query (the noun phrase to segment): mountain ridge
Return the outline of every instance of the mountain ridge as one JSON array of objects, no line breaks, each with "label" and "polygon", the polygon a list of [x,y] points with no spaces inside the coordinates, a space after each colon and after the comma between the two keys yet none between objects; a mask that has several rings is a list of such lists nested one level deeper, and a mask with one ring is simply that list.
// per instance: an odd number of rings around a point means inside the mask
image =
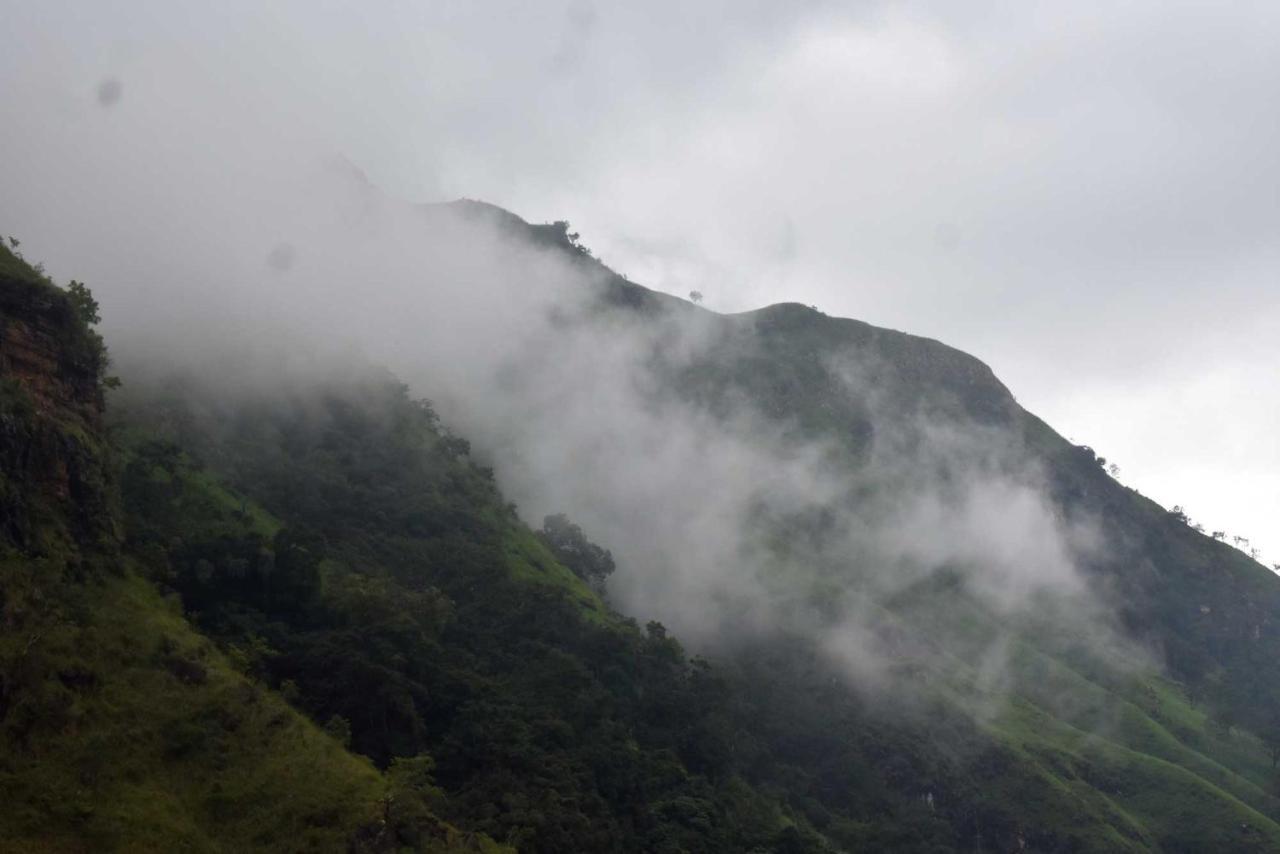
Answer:
[{"label": "mountain ridge", "polygon": [[[574,563],[562,540],[525,522],[468,444],[389,372],[367,371],[304,381],[266,373],[251,394],[235,395],[235,376],[130,381],[109,399],[110,432],[89,429],[103,502],[83,504],[53,489],[47,502],[6,487],[7,505],[54,529],[77,504],[114,535],[124,556],[88,573],[69,560],[54,586],[80,616],[50,625],[69,640],[116,631],[112,657],[89,659],[63,649],[19,682],[10,677],[28,639],[14,594],[44,559],[21,541],[6,551],[4,732],[9,751],[0,784],[9,796],[0,824],[19,847],[155,847],[178,842],[209,850],[321,848],[556,851],[1115,850],[1280,850],[1280,812],[1264,740],[1277,687],[1275,577],[1109,478],[1090,449],[1072,445],[1026,411],[983,363],[941,343],[785,304],[727,317],[629,282],[580,248],[565,222],[536,227],[469,202],[461,207],[588,273],[588,308],[558,319],[551,330],[645,328],[658,392],[725,430],[744,402],[791,448],[816,446],[846,491],[824,507],[750,507],[769,590],[782,590],[786,619],[692,657],[660,622],[641,626],[601,601]],[[1017,488],[1044,488],[1061,518],[1097,517],[1107,549],[1084,556],[1085,576],[1131,638],[1166,655],[1173,680],[1142,664],[1118,663],[1087,634],[1101,624],[1060,620],[1052,608],[1007,608],[983,589],[982,550],[882,588],[872,551],[846,560],[841,515],[893,522],[880,499],[902,473],[924,475],[936,426],[1007,443]],[[41,416],[8,391],[1,399],[6,485],[38,444],[19,426]],[[166,804],[171,820],[157,837],[142,835],[151,816],[123,795],[118,780],[166,781],[190,778]],[[132,722],[113,719],[102,704],[110,690],[151,679],[179,715],[167,721],[138,706]],[[157,750],[139,764],[90,741],[101,757],[86,778],[83,734],[108,724]],[[265,755],[312,763],[312,786],[261,767],[249,747],[281,725],[294,741]],[[16,371],[0,328],[0,363],[9,391],[57,371],[58,358],[26,359]],[[25,703],[44,717],[35,754],[14,713]],[[965,442],[949,483],[962,485],[986,446]],[[826,647],[850,606],[861,607],[854,643]],[[840,653],[873,655],[877,670],[863,679],[843,667]],[[0,295],[62,295],[3,278]],[[49,340],[75,345],[89,325],[70,322]],[[235,712],[233,698],[252,694],[263,713]],[[60,786],[80,793],[71,804],[49,795]],[[697,348],[666,348],[695,330]],[[55,422],[60,448],[78,433]]]}]

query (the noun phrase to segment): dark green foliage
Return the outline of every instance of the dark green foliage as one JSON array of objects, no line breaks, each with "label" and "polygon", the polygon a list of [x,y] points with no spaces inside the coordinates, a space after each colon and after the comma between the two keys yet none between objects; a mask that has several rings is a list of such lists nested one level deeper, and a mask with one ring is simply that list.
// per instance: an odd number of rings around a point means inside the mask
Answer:
[{"label": "dark green foliage", "polygon": [[[434,763],[414,786],[438,814],[529,851],[971,850],[1017,848],[1020,838],[1042,850],[1115,850],[1118,839],[1155,839],[1098,791],[1108,791],[1162,832],[1209,841],[1230,822],[1202,823],[1222,808],[1259,823],[1267,820],[1191,778],[1165,778],[1159,764],[1174,760],[1217,774],[1145,717],[1134,731],[1081,748],[1071,727],[1097,728],[1138,690],[1086,656],[1055,659],[1033,651],[1014,668],[1020,699],[994,723],[983,726],[948,689],[920,687],[868,705],[827,657],[804,638],[775,635],[717,653],[718,664],[690,657],[658,622],[642,628],[589,606],[584,581],[601,578],[612,559],[567,518],[549,517],[536,540],[511,516],[489,473],[470,462],[464,443],[442,431],[433,411],[392,381],[374,380],[293,391],[276,399],[249,400],[211,419],[195,383],[131,404],[132,435],[169,424],[165,440],[133,441],[125,481],[131,548],[149,559],[200,625],[219,638],[242,668],[274,686],[354,750],[393,770],[408,759]],[[928,638],[950,619],[996,625],[966,600],[960,580],[945,575],[896,603],[896,630]],[[1188,792],[1201,799],[1177,808],[1212,830],[1199,837],[1166,821],[1163,803]],[[1228,771],[1218,782],[1261,806],[1269,802],[1253,785]],[[1189,719],[1183,737],[1198,750],[1216,750],[1216,735]],[[960,660],[981,655],[983,640],[949,650]],[[921,682],[954,679],[940,662]],[[1172,760],[1130,757],[1130,743]],[[1152,786],[1166,794],[1153,805],[1140,795]],[[1172,697],[1158,715],[1183,715]],[[1099,681],[1087,682],[1060,662],[1067,661]],[[822,520],[799,520],[816,537]]]},{"label": "dark green foliage", "polygon": [[[559,585],[514,573],[508,554],[528,535],[510,516],[488,473],[471,464],[460,441],[442,432],[429,405],[411,401],[395,383],[375,382],[298,393],[294,400],[245,404],[230,420],[230,431],[195,417],[200,401],[175,396],[138,406],[131,421],[164,407],[166,423],[183,425],[169,441],[144,440],[133,444],[124,482],[131,548],[148,555],[199,623],[233,649],[260,648],[264,679],[283,688],[317,721],[383,767],[404,768],[408,757],[433,756],[439,809],[459,822],[532,851],[717,851],[766,850],[791,820],[785,805],[742,782],[750,767],[733,759],[738,730],[726,685],[705,661],[689,661],[678,643],[655,622],[642,632],[626,622],[600,620]],[[566,519],[552,517],[542,533],[551,550],[593,583],[606,577],[613,559]],[[211,472],[195,463],[196,456],[214,462],[238,491],[221,503],[193,500],[195,486],[206,492]],[[253,494],[283,526],[268,539],[248,505],[239,511],[235,494]],[[820,849],[813,832],[796,829],[786,843]]]},{"label": "dark green foliage", "polygon": [[0,852],[61,851],[388,851],[499,851],[487,837],[461,833],[425,808],[404,812],[387,804],[402,790],[260,685],[273,651],[259,635],[243,632],[220,652],[142,577],[182,589],[227,625],[241,618],[234,601],[258,615],[294,610],[314,599],[320,587],[319,563],[306,536],[287,530],[220,486],[173,444],[142,439],[125,460],[126,514],[137,536],[121,550],[117,465],[100,424],[102,341],[87,327],[97,320],[96,302],[78,282],[64,293],[5,250],[0,260]]},{"label": "dark green foliage", "polygon": [[532,226],[528,226],[530,235],[536,243],[547,245],[574,255],[589,259],[593,256],[591,251],[579,242],[580,236],[578,232],[569,231],[571,227],[569,221],[559,220],[552,223]]},{"label": "dark green foliage", "polygon": [[101,319],[99,305],[86,285],[75,280],[71,280],[67,287],[68,296],[77,317],[84,326],[93,326],[99,323]]}]

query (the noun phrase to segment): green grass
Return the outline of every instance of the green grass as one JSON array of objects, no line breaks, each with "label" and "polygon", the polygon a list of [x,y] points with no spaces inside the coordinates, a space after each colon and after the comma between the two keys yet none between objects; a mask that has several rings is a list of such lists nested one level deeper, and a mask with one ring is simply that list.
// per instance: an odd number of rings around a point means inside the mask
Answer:
[{"label": "green grass", "polygon": [[[1080,638],[1002,619],[959,591],[940,584],[923,584],[883,605],[866,607],[887,625],[934,646],[914,676],[906,666],[902,689],[962,710],[980,724],[990,740],[1017,758],[1014,764],[985,784],[987,798],[1014,805],[1031,829],[1038,827],[1072,835],[1084,850],[1280,850],[1280,825],[1272,817],[1280,808],[1272,788],[1274,775],[1262,743],[1248,733],[1221,734],[1209,726],[1204,711],[1192,707],[1181,687],[1156,673],[1150,664],[1116,650],[1081,644]],[[985,683],[980,672],[994,653],[999,679]]]},{"label": "green grass", "polygon": [[115,432],[116,447],[120,450],[121,467],[144,466],[144,476],[154,484],[172,487],[171,512],[184,520],[183,536],[192,539],[211,539],[222,535],[233,536],[256,534],[269,542],[279,531],[283,524],[258,503],[230,489],[209,470],[199,465],[187,453],[177,453],[163,465],[145,460],[139,451],[146,437],[137,430],[120,428]]},{"label": "green grass", "polygon": [[610,624],[617,621],[597,594],[567,568],[558,562],[542,542],[525,525],[517,524],[510,527],[503,540],[503,550],[507,566],[513,577],[521,581],[550,588],[561,592],[578,606],[584,618],[596,624]]},{"label": "green grass", "polygon": [[0,277],[36,284],[43,284],[53,287],[48,278],[21,257],[9,244],[7,239],[0,239]]},{"label": "green grass", "polygon": [[[1156,839],[1160,847],[1190,846],[1192,850],[1280,850],[1280,825],[1267,816],[1276,810],[1276,798],[1262,787],[1261,746],[1241,736],[1226,739],[1206,730],[1204,715],[1190,708],[1180,691],[1146,673],[1112,675],[1102,682],[1091,680],[1064,660],[1022,638],[1013,644],[1008,662],[1013,696],[991,727],[993,733],[1020,752],[1045,775],[1057,778],[1083,799],[1094,802],[1091,810],[1112,827],[1137,831],[1141,837]],[[1127,690],[1112,689],[1106,682],[1130,686]]]},{"label": "green grass", "polygon": [[62,620],[30,652],[40,658],[62,726],[33,735],[22,750],[9,750],[0,764],[0,851],[118,850],[155,851],[343,850],[357,828],[377,821],[388,784],[370,763],[347,752],[278,697],[234,670],[217,648],[190,628],[175,606],[138,577],[128,574],[91,585],[84,593],[93,599],[81,625]]},{"label": "green grass", "polygon": [[179,476],[183,483],[185,500],[202,504],[201,508],[193,508],[193,516],[210,519],[215,524],[259,534],[269,541],[282,529],[282,523],[257,503],[233,492],[220,482],[208,470],[185,467],[179,470]]},{"label": "green grass", "polygon": [[[0,760],[0,852],[127,851],[150,852],[347,851],[358,831],[378,830],[390,807],[409,798],[365,758],[350,753],[276,694],[240,671],[181,615],[179,604],[130,571],[83,587],[84,601],[71,603],[63,618],[47,627],[25,657],[24,667],[33,668],[42,690],[35,693],[40,721],[25,737],[9,742]],[[419,810],[418,824],[425,837],[418,851],[508,852],[484,836],[467,834]],[[2,650],[11,662],[14,637],[7,636]]]},{"label": "green grass", "polygon": [[1232,794],[1184,766],[1090,731],[1077,729],[1028,702],[1015,699],[991,729],[1042,772],[1078,794],[1089,810],[1115,826],[1114,816],[1124,816],[1134,832],[1162,847],[1209,851],[1280,849],[1280,825]]}]

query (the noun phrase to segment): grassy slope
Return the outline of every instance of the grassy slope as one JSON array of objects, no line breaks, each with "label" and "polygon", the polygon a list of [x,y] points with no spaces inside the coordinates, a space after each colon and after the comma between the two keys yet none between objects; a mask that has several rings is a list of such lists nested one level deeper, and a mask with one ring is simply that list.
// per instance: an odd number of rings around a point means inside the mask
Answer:
[{"label": "grassy slope", "polygon": [[[993,733],[1018,751],[1041,770],[1099,806],[1099,812],[1108,807],[1131,819],[1144,835],[1165,847],[1189,847],[1195,850],[1247,850],[1248,843],[1261,841],[1268,850],[1280,849],[1280,825],[1259,810],[1274,810],[1274,799],[1238,771],[1219,763],[1222,753],[1212,741],[1204,754],[1180,741],[1134,703],[1076,675],[1060,664],[1050,663],[1063,682],[1074,683],[1074,703],[1083,700],[1081,711],[1068,715],[1048,702],[1039,704],[1023,695],[1013,700],[991,728]],[[1166,712],[1185,712],[1181,698],[1169,692],[1161,702]]]},{"label": "grassy slope", "polygon": [[0,277],[11,285],[16,282],[42,284],[50,288],[54,287],[42,273],[24,261],[4,239],[0,239]]},{"label": "grassy slope", "polygon": [[[1181,686],[1160,676],[1154,663],[1076,670],[1051,643],[1033,635],[1022,635],[1010,657],[1016,697],[992,732],[1023,751],[1030,760],[1076,789],[1086,786],[1144,829],[1147,838],[1164,848],[1178,850],[1280,850],[1280,804],[1276,797],[1274,772],[1259,739],[1246,732],[1222,732],[1210,726],[1205,711],[1193,707]],[[1181,588],[1185,599],[1194,597],[1190,576],[1208,588],[1237,585],[1261,602],[1275,593],[1275,577],[1236,552],[1185,530],[1174,530],[1171,540],[1182,550],[1178,561],[1169,561],[1164,586],[1171,593]],[[1109,509],[1119,504],[1145,527],[1146,537],[1170,523],[1166,511],[1132,490],[1123,489],[1088,466],[1086,494],[1102,495]],[[1078,463],[1069,444],[1032,416],[1017,410],[1032,449],[1060,471]],[[1133,555],[1128,555],[1109,571],[1131,572]]]},{"label": "grassy slope", "polygon": [[514,523],[506,528],[503,539],[503,548],[509,569],[515,578],[559,591],[569,600],[577,604],[583,617],[592,623],[603,624],[617,623],[616,617],[584,582],[556,560],[542,542],[524,524]]},{"label": "grassy slope", "polygon": [[84,592],[91,601],[81,625],[64,624],[42,640],[42,662],[54,676],[72,684],[68,726],[5,758],[0,786],[5,807],[0,816],[0,851],[145,850],[341,850],[356,829],[379,819],[387,782],[366,761],[351,755],[276,697],[233,669],[212,644],[192,630],[175,606],[134,574],[125,574],[88,587]]},{"label": "grassy slope", "polygon": [[[1133,668],[1079,655],[1050,633],[1013,625],[985,612],[979,603],[954,593],[939,595],[935,588],[893,603],[887,616],[921,638],[946,639],[934,649],[925,690],[974,713],[989,737],[1015,757],[1018,766],[990,784],[1010,787],[997,798],[1016,805],[1031,827],[1054,828],[1074,834],[1089,850],[1280,850],[1280,824],[1273,818],[1280,810],[1270,786],[1270,763],[1257,739],[1244,732],[1222,733],[1211,728],[1203,711],[1192,707],[1179,685],[1159,676],[1150,665]],[[980,664],[998,644],[1001,650],[1000,683],[985,686]]]}]

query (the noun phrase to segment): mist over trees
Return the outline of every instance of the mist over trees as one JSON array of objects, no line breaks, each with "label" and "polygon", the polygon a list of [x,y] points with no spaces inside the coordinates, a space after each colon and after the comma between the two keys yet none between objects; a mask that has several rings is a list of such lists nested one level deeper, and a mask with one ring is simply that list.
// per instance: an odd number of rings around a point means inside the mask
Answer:
[{"label": "mist over trees", "polygon": [[538,534],[558,560],[593,589],[600,593],[604,592],[606,580],[616,568],[612,553],[589,540],[579,526],[570,521],[566,514],[555,514],[546,517]]}]

